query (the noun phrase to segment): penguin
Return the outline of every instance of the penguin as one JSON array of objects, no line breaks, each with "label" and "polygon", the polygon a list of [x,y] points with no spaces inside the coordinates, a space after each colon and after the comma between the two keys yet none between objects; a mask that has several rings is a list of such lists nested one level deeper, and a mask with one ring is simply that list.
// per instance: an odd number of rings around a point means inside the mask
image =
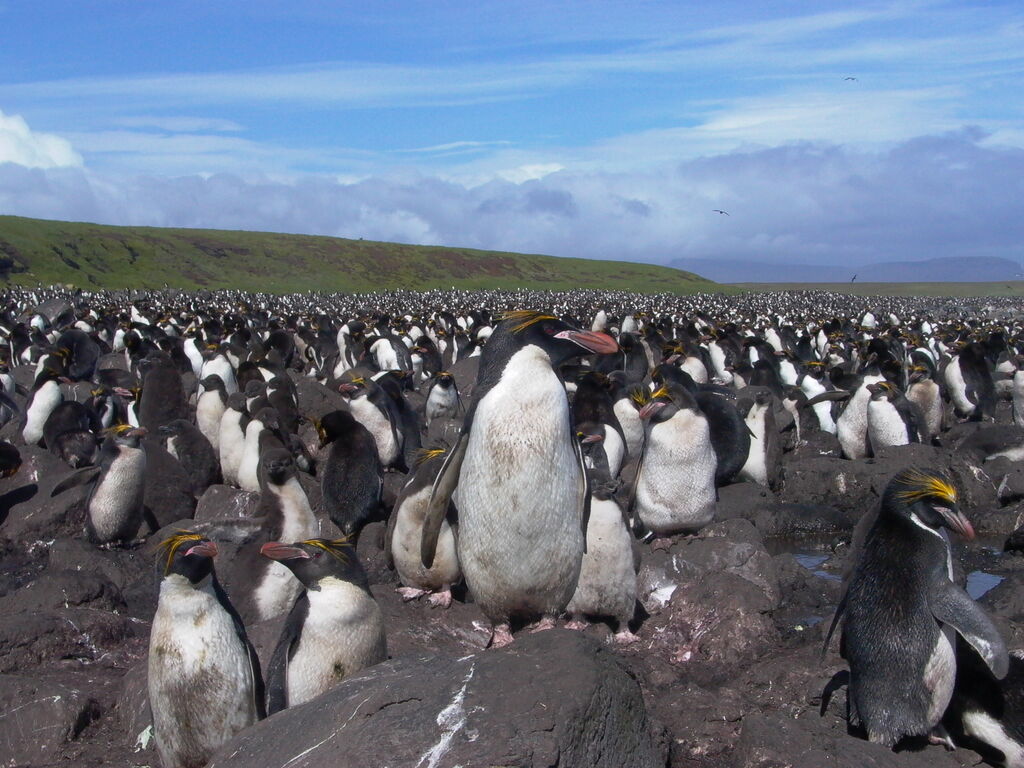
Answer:
[{"label": "penguin", "polygon": [[425,424],[428,429],[433,420],[441,418],[455,418],[462,405],[454,377],[448,371],[442,371],[433,378],[428,386],[424,411]]},{"label": "penguin", "polygon": [[277,428],[277,417],[275,409],[266,406],[254,414],[247,424],[245,430],[245,440],[238,471],[238,483],[241,490],[255,492],[260,490],[259,470],[264,434]]},{"label": "penguin", "polygon": [[747,459],[739,473],[740,478],[774,489],[778,486],[779,479],[781,451],[773,406],[773,397],[769,390],[762,389],[756,392],[744,419],[746,426],[752,435]]},{"label": "penguin", "polygon": [[612,400],[607,388],[608,377],[595,372],[588,372],[577,378],[577,389],[572,400],[572,414],[573,422],[578,425],[586,423],[600,425],[597,429],[600,434],[600,450],[604,453],[608,466],[608,471],[612,479],[617,478],[621,468],[628,458],[628,453],[624,433],[615,412]]},{"label": "penguin", "polygon": [[951,699],[956,674],[955,639],[958,634],[975,650],[998,680],[1008,671],[1008,652],[995,626],[969,595],[952,581],[952,555],[946,529],[955,531],[968,540],[974,537],[973,527],[958,507],[958,493],[948,479],[937,472],[909,469],[896,474],[884,491],[878,516],[867,534],[855,568],[825,639],[826,649],[837,624],[842,620],[841,655],[849,663],[849,698],[851,715],[862,724],[870,741],[892,747],[904,737],[924,737],[949,741],[940,721]]},{"label": "penguin", "polygon": [[386,660],[387,644],[383,614],[370,591],[366,575],[357,558],[355,550],[347,540],[310,539],[292,544],[270,542],[261,546],[261,554],[287,567],[305,588],[293,605],[272,656],[268,670],[268,709],[271,714],[309,701],[360,670]]},{"label": "penguin", "polygon": [[37,445],[43,437],[43,432],[46,421],[51,413],[63,400],[58,378],[60,374],[54,369],[46,366],[36,377],[32,388],[28,396],[25,406],[22,436],[26,445]]},{"label": "penguin", "polygon": [[376,444],[379,460],[385,469],[403,469],[403,435],[399,421],[400,417],[394,402],[384,389],[375,381],[361,377],[355,377],[339,385],[339,391],[349,397],[349,407],[353,416],[364,425],[373,437]]},{"label": "penguin", "polygon": [[870,395],[867,414],[869,444],[873,456],[883,447],[901,445],[912,443],[927,443],[929,439],[924,429],[923,418],[916,404],[910,402],[895,386],[888,382],[867,385]]},{"label": "penguin", "polygon": [[239,481],[238,475],[245,446],[245,433],[249,418],[245,408],[245,397],[243,393],[236,392],[228,396],[218,431],[218,450],[223,482],[237,487]]},{"label": "penguin", "polygon": [[610,469],[609,459],[603,448],[608,434],[615,432],[595,422],[583,422],[576,426],[576,436],[580,443],[587,471],[590,494],[590,515],[587,526],[587,546],[576,588],[566,608],[570,621],[566,626],[571,629],[586,629],[586,617],[609,617],[617,622],[617,630],[612,640],[619,644],[629,644],[640,639],[629,630],[629,622],[633,619],[637,596],[637,579],[630,532],[622,509],[613,497],[619,483]]},{"label": "penguin", "polygon": [[402,585],[397,590],[404,600],[416,599],[427,593],[430,605],[448,608],[452,602],[451,587],[461,579],[452,515],[447,515],[441,524],[432,565],[428,568],[423,565],[421,558],[421,547],[423,536],[423,526],[429,506],[431,490],[444,461],[446,448],[421,449],[414,473],[402,488],[389,521],[385,542],[385,550],[389,565],[397,571]]},{"label": "penguin", "polygon": [[267,542],[283,538],[289,540],[303,540],[320,536],[320,526],[304,490],[299,482],[293,457],[286,449],[270,448],[260,458],[260,494],[253,516],[260,521],[259,528],[242,545],[232,569],[230,583],[244,583],[249,590],[239,596],[239,610],[247,620],[263,621],[287,614],[302,588],[285,567],[259,556],[257,547]]},{"label": "penguin", "polygon": [[573,436],[565,386],[555,371],[567,360],[585,354],[605,354],[617,351],[615,340],[604,334],[580,330],[552,315],[533,311],[507,312],[484,347],[472,401],[458,441],[447,457],[433,488],[424,531],[421,556],[425,566],[431,567],[441,524],[456,486],[460,528],[458,555],[465,579],[476,602],[493,627],[491,645],[502,646],[512,642],[511,620],[541,617],[540,629],[551,626],[573,596],[585,546],[585,516],[589,498],[579,445]]},{"label": "penguin", "polygon": [[640,384],[629,384],[625,374],[617,371],[607,375],[613,402],[613,412],[619,423],[626,445],[626,454],[631,457],[639,457],[644,439],[645,426],[639,417],[639,410],[649,399],[650,390]]},{"label": "penguin", "polygon": [[363,526],[379,511],[383,486],[383,469],[379,460],[375,441],[369,431],[348,412],[339,410],[324,415],[316,424],[322,450],[328,448],[319,468],[324,507],[329,517],[345,536],[357,538]]},{"label": "penguin", "polygon": [[207,439],[215,452],[219,453],[220,423],[227,406],[227,392],[223,381],[219,375],[211,374],[200,381],[200,390],[196,402],[196,425],[199,430]]},{"label": "penguin", "polygon": [[160,543],[161,578],[157,608],[151,625],[148,664],[148,695],[153,718],[153,736],[164,768],[202,768],[233,735],[265,717],[264,688],[258,659],[238,615],[216,577],[213,561],[218,552],[216,544],[191,531],[182,531]]},{"label": "penguin", "polygon": [[868,440],[867,408],[871,397],[869,385],[883,382],[885,378],[876,373],[867,373],[850,378],[852,385],[847,389],[827,392],[808,401],[812,406],[823,399],[847,399],[836,421],[836,433],[844,456],[849,459],[861,459],[870,456],[870,444]]},{"label": "penguin", "polygon": [[646,433],[629,510],[635,520],[657,536],[698,531],[713,519],[717,497],[715,482],[717,461],[707,420],[689,391],[678,383],[668,382],[653,393],[640,412],[640,418],[647,422]]},{"label": "penguin", "polygon": [[971,343],[963,346],[958,353],[951,358],[944,370],[944,377],[949,395],[959,416],[973,421],[979,421],[984,419],[993,420],[996,406],[995,387],[990,369],[983,350],[979,344]]},{"label": "penguin", "polygon": [[178,419],[188,419],[189,413],[181,375],[168,355],[162,353],[155,353],[141,361],[140,368],[142,375],[142,389],[138,407],[139,425],[154,433],[159,427]]},{"label": "penguin", "polygon": [[178,460],[189,477],[192,493],[198,499],[209,486],[221,482],[221,475],[218,457],[209,441],[194,425],[183,419],[177,419],[159,428],[158,433],[166,442],[167,451]]},{"label": "penguin", "polygon": [[86,501],[86,533],[91,542],[102,545],[130,541],[138,532],[144,518],[153,531],[158,530],[155,521],[143,506],[146,472],[146,454],[140,440],[146,435],[146,429],[120,425],[109,430],[101,446],[98,465],[79,469],[57,484],[51,492],[51,498],[77,485],[90,485],[91,489]]},{"label": "penguin", "polygon": [[[906,395],[907,399],[918,406],[924,418],[924,425],[929,435],[934,437],[940,434],[943,418],[943,404],[939,385],[934,381],[932,369],[922,365],[917,365],[911,368],[909,378],[909,385]],[[1022,384],[1024,384],[1024,377],[1022,377]]]},{"label": "penguin", "polygon": [[43,441],[50,452],[67,463],[73,468],[79,468],[92,463],[97,447],[97,440],[94,433],[101,430],[100,420],[96,413],[86,405],[75,401],[64,401],[55,407],[46,420],[43,430]]}]

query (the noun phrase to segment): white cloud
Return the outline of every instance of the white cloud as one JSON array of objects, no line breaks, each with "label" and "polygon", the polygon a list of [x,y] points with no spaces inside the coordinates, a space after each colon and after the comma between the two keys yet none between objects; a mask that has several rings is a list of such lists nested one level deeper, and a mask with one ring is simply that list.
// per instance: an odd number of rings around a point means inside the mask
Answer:
[{"label": "white cloud", "polygon": [[32,131],[20,115],[6,115],[0,110],[0,163],[13,163],[31,168],[52,168],[82,165],[82,159],[67,140],[51,134]]}]

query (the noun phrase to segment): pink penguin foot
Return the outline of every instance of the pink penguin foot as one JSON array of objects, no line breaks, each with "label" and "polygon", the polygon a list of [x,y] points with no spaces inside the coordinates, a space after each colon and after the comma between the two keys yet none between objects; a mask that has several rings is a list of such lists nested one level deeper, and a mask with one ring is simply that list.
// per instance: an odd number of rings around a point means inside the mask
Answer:
[{"label": "pink penguin foot", "polygon": [[427,593],[427,590],[409,587],[399,587],[395,589],[401,596],[403,600],[407,602],[410,601],[415,600]]},{"label": "pink penguin foot", "polygon": [[511,644],[514,640],[509,624],[505,623],[494,626],[490,644],[489,647],[494,648],[501,648]]},{"label": "pink penguin foot", "polygon": [[445,589],[431,594],[427,598],[428,603],[433,607],[440,607],[445,609],[449,608],[452,602],[452,595],[449,587]]}]

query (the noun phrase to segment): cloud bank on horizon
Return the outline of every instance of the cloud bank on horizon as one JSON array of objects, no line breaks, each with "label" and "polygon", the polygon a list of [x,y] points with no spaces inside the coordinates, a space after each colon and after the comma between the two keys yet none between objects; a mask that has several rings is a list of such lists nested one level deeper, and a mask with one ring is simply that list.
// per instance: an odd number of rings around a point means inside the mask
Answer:
[{"label": "cloud bank on horizon", "polygon": [[0,50],[0,213],[117,224],[266,230],[654,262],[685,258],[836,264],[936,257],[995,256],[1019,260],[1024,239],[1024,110],[1018,96],[1024,71],[1024,11],[1015,3],[893,2],[851,10],[819,3],[811,13],[794,4],[614,2],[396,3],[374,10],[334,7],[311,0],[290,5],[289,13],[232,2],[199,5],[181,0],[142,10],[112,1],[96,11],[68,2],[50,3],[49,13],[0,4],[0,19],[14,44]]}]

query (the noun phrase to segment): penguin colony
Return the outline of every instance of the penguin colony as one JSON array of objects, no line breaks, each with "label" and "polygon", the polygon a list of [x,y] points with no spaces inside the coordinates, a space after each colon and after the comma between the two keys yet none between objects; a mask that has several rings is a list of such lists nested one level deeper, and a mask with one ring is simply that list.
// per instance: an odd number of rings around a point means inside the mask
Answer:
[{"label": "penguin colony", "polygon": [[[455,599],[474,602],[486,619],[491,646],[508,645],[520,630],[606,622],[623,648],[637,641],[638,541],[670,547],[674,537],[695,535],[714,520],[720,487],[745,480],[774,490],[785,484],[781,456],[815,439],[833,440],[845,458],[862,461],[899,445],[932,443],[960,423],[991,424],[1003,412],[1015,431],[989,451],[1024,460],[1024,327],[1007,301],[968,308],[945,301],[807,294],[675,297],[609,293],[447,292],[287,297],[233,293],[6,291],[0,323],[1,472],[17,479],[26,446],[51,452],[64,468],[49,495],[81,494],[79,534],[95,546],[143,552],[153,559],[159,590],[149,641],[148,686],[156,746],[165,768],[200,766],[239,731],[270,714],[311,700],[353,674],[388,658],[387,627],[355,548],[367,523],[386,522],[383,550],[403,599],[447,609]],[[1005,765],[1024,765],[1024,747],[1001,719],[1001,705],[980,704],[956,674],[959,668],[996,687],[1008,671],[1008,650],[993,622],[953,579],[956,545],[947,533],[974,537],[952,479],[927,467],[909,467],[891,479],[857,552],[833,626],[848,666],[825,691],[847,684],[850,730],[889,747],[914,739],[985,744]],[[243,518],[177,522],[146,495],[154,461],[178,463],[187,477],[193,503],[226,484],[255,500]],[[277,618],[281,631],[263,670],[245,627]]]}]

